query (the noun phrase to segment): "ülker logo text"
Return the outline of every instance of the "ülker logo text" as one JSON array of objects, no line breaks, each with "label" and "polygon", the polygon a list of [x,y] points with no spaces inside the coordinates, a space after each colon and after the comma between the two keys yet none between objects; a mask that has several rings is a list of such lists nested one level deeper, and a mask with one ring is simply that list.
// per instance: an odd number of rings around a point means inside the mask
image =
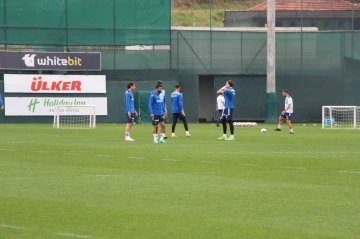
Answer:
[{"label": "\u00fclker logo text", "polygon": [[45,79],[44,79],[40,76],[36,77],[33,77],[33,80],[31,84],[31,90],[35,92],[42,91],[76,91],[81,92],[81,81],[76,80],[64,81],[49,81]]}]

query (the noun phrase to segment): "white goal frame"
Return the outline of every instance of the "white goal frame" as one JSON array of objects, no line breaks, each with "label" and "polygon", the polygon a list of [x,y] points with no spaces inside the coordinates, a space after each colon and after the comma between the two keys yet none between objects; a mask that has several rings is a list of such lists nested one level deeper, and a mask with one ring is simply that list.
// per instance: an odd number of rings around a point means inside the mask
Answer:
[{"label": "white goal frame", "polygon": [[[322,106],[322,129],[360,129],[360,106]],[[342,112],[346,112],[347,114],[352,113],[351,117],[347,117],[348,121],[344,121],[336,114],[335,110]]]},{"label": "white goal frame", "polygon": [[96,129],[96,116],[95,105],[57,105],[55,108],[53,124],[53,128],[62,129]]}]

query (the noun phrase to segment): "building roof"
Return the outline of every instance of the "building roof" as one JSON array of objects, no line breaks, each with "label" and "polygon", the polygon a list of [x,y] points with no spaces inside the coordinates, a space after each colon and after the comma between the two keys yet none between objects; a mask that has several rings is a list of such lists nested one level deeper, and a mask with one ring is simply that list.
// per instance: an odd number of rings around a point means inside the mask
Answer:
[{"label": "building roof", "polygon": [[[356,10],[360,10],[360,6],[349,2],[344,0],[331,0],[333,1],[325,0],[302,0],[302,5],[300,0],[291,1],[277,0],[276,3],[276,11],[301,11],[299,10],[308,11],[317,11],[328,10],[337,11],[352,10],[352,9]],[[267,1],[248,10],[252,11],[267,11]]]}]

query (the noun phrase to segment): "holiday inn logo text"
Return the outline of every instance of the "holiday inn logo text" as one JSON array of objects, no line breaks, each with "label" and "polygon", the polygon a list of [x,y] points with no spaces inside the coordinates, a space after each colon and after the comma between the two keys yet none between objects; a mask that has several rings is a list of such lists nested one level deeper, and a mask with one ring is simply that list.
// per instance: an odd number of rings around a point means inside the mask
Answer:
[{"label": "holiday inn logo text", "polygon": [[[86,102],[84,101],[78,101],[77,99],[69,100],[61,99],[63,100],[53,99],[43,99],[42,106],[46,108],[51,108],[50,110],[52,111],[52,107],[53,108],[59,105],[64,106],[77,106],[86,105]],[[30,112],[34,113],[36,110],[36,106],[41,103],[36,97],[35,99],[31,99],[27,107]]]},{"label": "holiday inn logo text", "polygon": [[65,112],[68,114],[72,114],[74,115],[80,112],[79,109],[84,106],[96,106],[96,115],[107,115],[107,97],[5,97],[5,116],[54,116],[57,106],[65,106],[67,111]]},{"label": "holiday inn logo text", "polygon": [[36,105],[40,103],[37,99],[31,99],[31,100],[28,106],[27,107],[30,112],[34,113],[35,111]]}]

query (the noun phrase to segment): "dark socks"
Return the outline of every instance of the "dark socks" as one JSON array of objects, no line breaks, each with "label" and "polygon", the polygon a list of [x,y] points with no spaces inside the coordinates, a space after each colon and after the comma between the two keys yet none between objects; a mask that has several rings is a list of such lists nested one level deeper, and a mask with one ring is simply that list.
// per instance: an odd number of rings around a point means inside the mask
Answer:
[{"label": "dark socks", "polygon": [[234,135],[234,126],[232,121],[228,121],[230,127],[230,131],[231,135]]},{"label": "dark socks", "polygon": [[188,131],[188,126],[187,121],[182,122],[184,123],[185,132],[186,131]]},{"label": "dark socks", "polygon": [[222,120],[223,130],[223,134],[226,134],[227,132],[227,128],[226,121],[224,120]]},{"label": "dark socks", "polygon": [[173,122],[172,127],[172,133],[175,133],[176,122]]}]

